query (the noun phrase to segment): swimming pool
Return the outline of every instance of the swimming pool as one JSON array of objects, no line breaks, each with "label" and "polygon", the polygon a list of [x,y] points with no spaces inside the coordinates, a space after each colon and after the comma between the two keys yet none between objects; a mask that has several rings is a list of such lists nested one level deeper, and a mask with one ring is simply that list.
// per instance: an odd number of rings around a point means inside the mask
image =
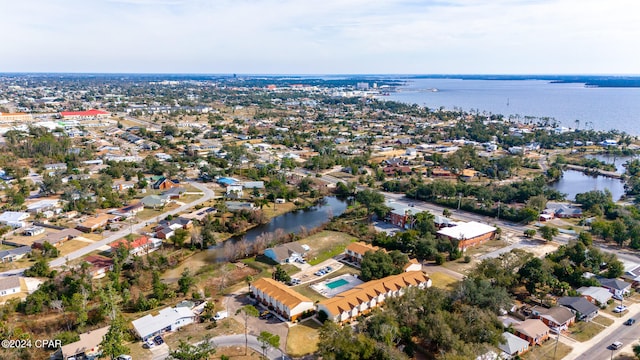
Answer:
[{"label": "swimming pool", "polygon": [[349,283],[347,280],[340,278],[342,279],[338,279],[332,282],[326,283],[326,287],[327,287],[330,289],[334,289],[345,285]]}]

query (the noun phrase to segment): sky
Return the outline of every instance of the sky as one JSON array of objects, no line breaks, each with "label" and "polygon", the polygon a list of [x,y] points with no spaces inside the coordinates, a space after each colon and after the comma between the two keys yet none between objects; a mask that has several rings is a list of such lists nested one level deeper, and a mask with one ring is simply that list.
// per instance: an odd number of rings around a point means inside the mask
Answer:
[{"label": "sky", "polygon": [[0,45],[0,72],[67,72],[259,74],[640,74],[640,1],[636,0],[54,0],[0,0],[0,32],[3,36]]}]

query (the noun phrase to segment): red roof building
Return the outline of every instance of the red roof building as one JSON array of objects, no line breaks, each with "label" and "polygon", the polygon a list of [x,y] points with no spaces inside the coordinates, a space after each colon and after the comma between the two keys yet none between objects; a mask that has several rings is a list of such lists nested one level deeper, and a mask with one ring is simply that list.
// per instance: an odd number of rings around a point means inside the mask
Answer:
[{"label": "red roof building", "polygon": [[124,238],[113,242],[109,246],[111,247],[111,251],[115,251],[118,247],[123,246],[128,249],[129,249],[131,254],[135,255],[148,249],[151,247],[152,243],[147,236],[141,236],[131,241]]},{"label": "red roof building", "polygon": [[87,111],[66,111],[60,112],[61,116],[66,119],[82,119],[101,118],[108,117],[111,113],[105,111],[92,109]]}]

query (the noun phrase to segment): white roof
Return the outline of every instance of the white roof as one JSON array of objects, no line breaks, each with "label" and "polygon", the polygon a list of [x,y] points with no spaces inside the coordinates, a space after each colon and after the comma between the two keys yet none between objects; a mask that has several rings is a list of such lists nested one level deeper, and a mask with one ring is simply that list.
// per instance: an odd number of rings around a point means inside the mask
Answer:
[{"label": "white roof", "polygon": [[158,316],[153,316],[150,314],[131,322],[140,337],[144,338],[150,335],[170,326],[180,319],[185,318],[192,318],[196,315],[189,309],[184,307],[179,307],[175,308],[167,308],[160,310]]},{"label": "white roof", "polygon": [[458,223],[458,226],[443,228],[436,233],[460,240],[463,239],[469,239],[486,234],[492,232],[496,230],[496,228],[489,225],[476,222],[472,221],[467,223]]},{"label": "white roof", "polygon": [[26,219],[30,216],[30,214],[26,212],[21,212],[7,211],[1,214],[0,215],[0,222],[7,222],[5,223],[17,222],[22,221]]}]

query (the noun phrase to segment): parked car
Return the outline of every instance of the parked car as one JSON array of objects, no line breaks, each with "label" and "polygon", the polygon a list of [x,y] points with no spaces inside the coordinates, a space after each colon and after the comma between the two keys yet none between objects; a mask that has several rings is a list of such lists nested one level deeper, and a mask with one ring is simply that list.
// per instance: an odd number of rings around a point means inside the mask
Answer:
[{"label": "parked car", "polygon": [[160,345],[164,343],[164,341],[160,335],[159,335],[154,338],[154,341],[156,345]]},{"label": "parked car", "polygon": [[151,348],[155,346],[156,345],[153,340],[154,339],[149,338],[143,343],[143,347],[146,348]]},{"label": "parked car", "polygon": [[616,306],[613,311],[615,313],[621,313],[627,310],[627,307],[623,305],[618,305],[620,306]]},{"label": "parked car", "polygon": [[633,325],[636,321],[635,319],[631,318],[629,318],[624,324],[628,326],[629,326]]},{"label": "parked car", "polygon": [[263,311],[260,315],[259,318],[262,319],[266,319],[270,314],[270,312],[266,310],[267,311]]},{"label": "parked car", "polygon": [[218,321],[228,317],[228,312],[226,311],[219,311],[221,312],[217,312],[213,318],[214,318],[214,320]]},{"label": "parked car", "polygon": [[623,343],[619,341],[615,341],[617,342],[612,343],[610,346],[611,349],[615,350],[620,349],[623,345]]},{"label": "parked car", "polygon": [[132,360],[132,357],[129,355],[120,355],[115,359],[118,360]]}]

